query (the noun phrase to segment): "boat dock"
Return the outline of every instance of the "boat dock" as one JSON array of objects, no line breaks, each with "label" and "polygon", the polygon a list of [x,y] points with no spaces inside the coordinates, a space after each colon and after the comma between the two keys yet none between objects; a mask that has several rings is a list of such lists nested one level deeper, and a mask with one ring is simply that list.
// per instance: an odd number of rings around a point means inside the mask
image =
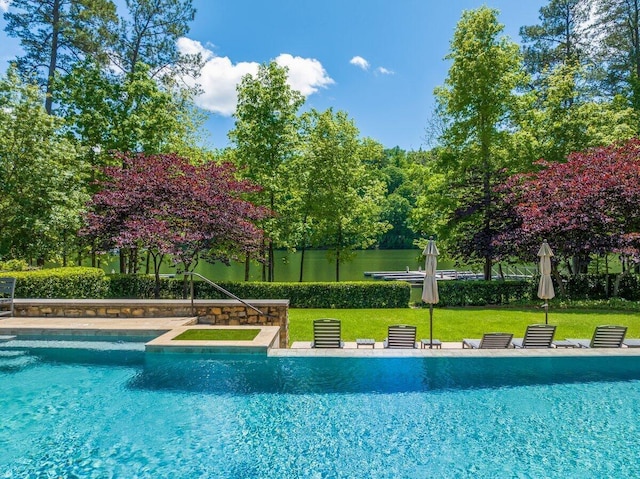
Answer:
[{"label": "boat dock", "polygon": [[[415,286],[422,285],[425,277],[425,272],[421,270],[410,270],[408,269],[404,271],[380,271],[364,272],[364,276],[379,280],[392,281],[405,281],[410,283]],[[436,270],[436,280],[483,280],[483,274],[471,271],[445,270]],[[532,277],[530,272],[528,271],[518,274],[505,274],[501,276],[494,273],[492,278],[496,279],[521,280],[526,280]]]}]

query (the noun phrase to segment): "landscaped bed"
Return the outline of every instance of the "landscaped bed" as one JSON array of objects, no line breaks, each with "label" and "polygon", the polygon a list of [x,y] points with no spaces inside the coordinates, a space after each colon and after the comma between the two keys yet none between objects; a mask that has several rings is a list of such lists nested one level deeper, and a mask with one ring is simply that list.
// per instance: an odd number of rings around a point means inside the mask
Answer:
[{"label": "landscaped bed", "polygon": [[260,329],[253,329],[240,328],[236,329],[189,329],[172,339],[175,340],[191,340],[214,341],[253,341],[260,332]]}]

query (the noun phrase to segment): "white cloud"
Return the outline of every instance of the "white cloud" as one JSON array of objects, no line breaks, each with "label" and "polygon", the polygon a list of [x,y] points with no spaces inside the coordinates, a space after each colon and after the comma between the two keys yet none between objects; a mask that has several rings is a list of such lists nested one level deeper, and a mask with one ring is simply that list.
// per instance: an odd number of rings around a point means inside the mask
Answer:
[{"label": "white cloud", "polygon": [[0,0],[0,11],[7,11],[11,2],[11,0]]},{"label": "white cloud", "polygon": [[362,57],[360,56],[354,56],[350,61],[349,63],[358,67],[364,70],[367,70],[370,66],[368,61]]},{"label": "white cloud", "polygon": [[278,65],[288,67],[288,82],[291,87],[299,91],[306,97],[318,91],[319,88],[325,88],[330,85],[336,83],[330,78],[322,65],[318,60],[309,58],[295,57],[289,54],[280,54],[275,60]]},{"label": "white cloud", "polygon": [[393,71],[389,70],[384,67],[378,67],[376,70],[377,73],[385,75],[393,75],[394,73]]},{"label": "white cloud", "polygon": [[[234,64],[228,57],[220,57],[199,42],[186,38],[181,38],[178,42],[178,47],[181,52],[191,54],[200,53],[205,61],[201,74],[197,81],[203,92],[195,101],[202,108],[226,116],[232,115],[236,109],[237,99],[236,86],[246,74],[256,75],[260,64],[256,62],[242,62]],[[308,96],[334,83],[318,60],[309,58],[295,57],[289,54],[280,54],[275,60],[279,65],[288,67],[288,82],[291,87],[301,92],[304,96]]]}]

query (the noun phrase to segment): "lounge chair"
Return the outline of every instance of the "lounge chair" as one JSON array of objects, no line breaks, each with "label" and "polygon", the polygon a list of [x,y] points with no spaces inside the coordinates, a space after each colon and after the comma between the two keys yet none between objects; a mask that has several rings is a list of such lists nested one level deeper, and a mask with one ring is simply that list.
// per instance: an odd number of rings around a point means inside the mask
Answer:
[{"label": "lounge chair", "polygon": [[0,280],[0,316],[13,316],[14,309],[13,305],[15,285],[15,278],[3,277]]},{"label": "lounge chair", "polygon": [[384,341],[384,348],[416,348],[416,326],[406,325],[392,325],[388,327],[388,333],[387,337]]},{"label": "lounge chair", "polygon": [[508,333],[494,332],[492,333],[485,333],[482,339],[463,339],[463,348],[467,347],[474,349],[505,349],[510,346],[514,334]]},{"label": "lounge chair", "polygon": [[318,319],[313,321],[314,339],[311,345],[314,348],[339,348],[343,347],[343,343],[341,339],[341,322],[337,319]]},{"label": "lounge chair", "polygon": [[528,325],[525,333],[524,338],[512,338],[512,345],[516,348],[549,348],[551,347],[556,328],[556,325],[540,324],[534,324],[532,325]]},{"label": "lounge chair", "polygon": [[622,346],[627,329],[627,326],[605,325],[597,326],[591,339],[579,339],[567,338],[568,341],[577,347],[588,348],[619,348]]}]

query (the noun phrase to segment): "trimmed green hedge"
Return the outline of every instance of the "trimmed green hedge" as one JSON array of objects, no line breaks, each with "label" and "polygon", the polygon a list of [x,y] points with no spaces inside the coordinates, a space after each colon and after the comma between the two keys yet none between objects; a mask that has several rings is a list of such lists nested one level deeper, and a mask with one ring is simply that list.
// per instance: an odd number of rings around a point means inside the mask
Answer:
[{"label": "trimmed green hedge", "polygon": [[[289,299],[291,307],[300,308],[404,308],[409,306],[411,287],[407,282],[347,282],[333,283],[329,282],[277,283],[263,283],[237,282],[235,283],[219,283],[222,287],[241,298],[262,299]],[[224,296],[206,283],[196,283],[196,298],[223,298]]]},{"label": "trimmed green hedge", "polygon": [[[219,282],[218,285],[242,299],[289,299],[291,307],[302,308],[402,308],[409,306],[411,288],[407,282],[348,282],[332,283],[328,282],[278,283],[248,282]],[[111,275],[111,287],[109,293],[109,298],[135,298],[146,299],[153,298],[154,280],[153,276]],[[164,298],[183,298],[183,278],[162,278],[160,296]],[[229,299],[223,294],[205,282],[194,281],[195,299]]]},{"label": "trimmed green hedge", "polygon": [[[620,275],[618,274],[582,274],[564,279],[565,297],[571,300],[601,300],[608,299],[613,297],[616,282]],[[640,301],[640,277],[636,274],[627,274],[621,278],[617,297],[625,300]]]},{"label": "trimmed green hedge", "polygon": [[16,278],[15,298],[42,298],[46,299],[57,298],[71,299],[92,298],[104,298],[109,290],[109,282],[103,270],[97,268],[81,267],[69,267],[46,269],[33,271],[0,273],[1,276],[12,277]]},{"label": "trimmed green hedge", "polygon": [[442,281],[438,282],[439,294],[439,306],[477,306],[507,304],[515,302],[530,300],[532,288],[531,282],[525,281],[470,281],[458,280],[456,281]]},{"label": "trimmed green hedge", "polygon": [[[291,307],[302,308],[403,308],[408,306],[412,290],[408,283],[400,281],[395,282],[367,281],[368,282],[312,283],[221,282],[221,286],[243,299],[289,299]],[[17,277],[15,296],[19,298],[123,298],[154,299],[154,278],[150,275],[106,275],[101,269],[85,267],[69,267],[29,271],[1,272],[0,276]],[[475,306],[507,304],[517,302],[536,300],[537,278],[530,281],[442,281],[438,282],[440,297],[439,306]],[[563,281],[566,291],[564,298],[570,300],[605,300],[612,297],[617,274],[604,275],[584,275],[568,278]],[[622,277],[618,297],[632,301],[640,301],[640,276],[632,274]],[[160,294],[163,299],[183,298],[183,278],[162,278]],[[205,282],[195,281],[197,299],[221,299],[226,297]],[[556,295],[561,296],[556,284]]]}]

